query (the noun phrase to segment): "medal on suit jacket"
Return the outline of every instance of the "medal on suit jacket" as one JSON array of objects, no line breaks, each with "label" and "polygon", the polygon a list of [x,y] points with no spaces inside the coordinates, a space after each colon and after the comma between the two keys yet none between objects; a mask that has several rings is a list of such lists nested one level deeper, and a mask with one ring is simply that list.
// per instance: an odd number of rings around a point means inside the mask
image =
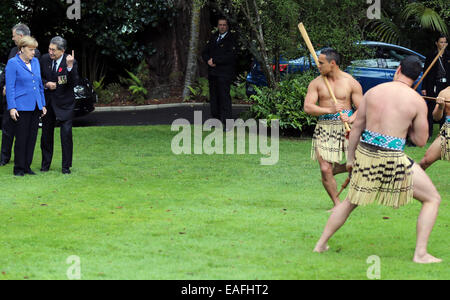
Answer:
[{"label": "medal on suit jacket", "polygon": [[60,75],[62,76],[58,76],[58,84],[60,85],[67,84],[67,76],[65,75]]}]

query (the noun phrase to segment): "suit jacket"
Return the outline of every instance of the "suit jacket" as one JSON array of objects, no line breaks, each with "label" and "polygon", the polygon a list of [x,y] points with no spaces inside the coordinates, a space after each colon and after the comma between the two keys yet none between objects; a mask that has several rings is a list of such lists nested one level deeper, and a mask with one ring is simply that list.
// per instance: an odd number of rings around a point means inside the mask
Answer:
[{"label": "suit jacket", "polygon": [[14,108],[19,111],[34,111],[37,105],[41,111],[44,105],[46,105],[40,71],[40,65],[38,59],[34,58],[30,61],[32,70],[30,71],[23,60],[17,55],[8,61],[6,68],[6,87],[7,109],[9,110]]},{"label": "suit jacket", "polygon": [[[52,68],[53,61],[48,54],[44,54],[41,58],[41,73],[44,86],[48,82],[56,82],[57,86],[56,90],[45,89],[44,91],[47,107],[53,109],[58,120],[69,120],[73,118],[75,104],[74,87],[79,83],[79,77],[77,67],[77,63],[75,60],[72,69],[69,73],[67,67],[66,58],[68,54],[64,54],[61,62],[56,73],[53,73]],[[58,82],[58,78],[63,78],[65,82]]]},{"label": "suit jacket", "polygon": [[219,34],[218,32],[212,36],[206,45],[202,53],[203,60],[207,63],[210,58],[212,58],[214,64],[216,64],[216,67],[210,67],[208,64],[208,74],[211,76],[223,77],[231,79],[235,76],[236,46],[236,41],[234,35],[230,32],[227,33],[225,37],[218,42],[217,41]]},{"label": "suit jacket", "polygon": [[[9,54],[8,56],[8,60],[9,60],[17,55],[19,51],[17,46],[16,46],[11,49]],[[5,73],[4,71],[1,75],[0,82],[0,87],[2,90],[5,85]],[[1,104],[2,104],[5,109],[6,107],[6,99],[7,98],[3,97],[2,91],[0,91],[1,95]],[[41,54],[37,48],[35,52],[35,57],[39,60],[40,60]]]},{"label": "suit jacket", "polygon": [[[16,46],[11,49],[9,54],[8,56],[8,60],[9,60],[14,57],[19,53],[18,47]],[[3,87],[5,83],[5,73],[2,73],[0,81],[1,81],[1,87]],[[41,54],[39,50],[37,48],[35,52],[35,56],[39,61],[41,57]]]},{"label": "suit jacket", "polygon": [[[428,95],[433,94],[433,90],[436,83],[438,69],[440,64],[439,60],[437,60],[423,81],[422,90],[426,90]],[[443,54],[441,60],[446,71],[446,77],[448,83],[450,79],[450,53],[446,50]],[[426,60],[424,67],[424,71],[429,67],[432,61],[437,55],[437,51],[433,52],[435,53],[430,53]]]}]

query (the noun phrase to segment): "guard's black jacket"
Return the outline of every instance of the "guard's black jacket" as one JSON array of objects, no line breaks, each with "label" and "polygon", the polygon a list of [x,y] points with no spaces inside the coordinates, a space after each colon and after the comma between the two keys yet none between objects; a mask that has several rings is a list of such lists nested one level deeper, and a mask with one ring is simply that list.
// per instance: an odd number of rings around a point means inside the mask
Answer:
[{"label": "guard's black jacket", "polygon": [[209,76],[222,77],[232,79],[235,75],[236,47],[236,41],[234,35],[230,32],[227,33],[225,37],[218,42],[217,41],[219,34],[217,31],[217,33],[212,35],[212,36],[206,45],[202,53],[203,60],[207,63],[211,57],[216,67],[210,67],[208,64],[208,72]]}]

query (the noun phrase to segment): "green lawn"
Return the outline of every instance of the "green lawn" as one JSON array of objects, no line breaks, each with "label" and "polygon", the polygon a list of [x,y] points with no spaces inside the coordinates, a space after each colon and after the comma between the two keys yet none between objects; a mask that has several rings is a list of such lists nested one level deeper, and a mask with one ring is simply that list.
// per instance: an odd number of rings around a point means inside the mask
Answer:
[{"label": "green lawn", "polygon": [[[374,254],[381,258],[381,279],[450,279],[449,262],[450,181],[449,162],[438,161],[427,172],[440,192],[443,199],[438,219],[429,243],[429,252],[445,261],[436,265],[419,265],[412,262],[416,233],[416,220],[421,206],[418,202],[396,210],[375,205],[356,209],[347,223],[330,241],[331,251],[317,255],[312,250],[324,227],[331,202],[321,184],[318,165],[309,158],[311,140],[281,139],[279,163],[272,166],[261,166],[259,155],[173,155],[170,142],[177,132],[170,132],[170,126],[145,126],[139,127],[112,127],[74,128],[74,163],[71,175],[62,175],[59,130],[55,136],[56,142],[54,162],[49,173],[39,173],[40,151],[38,142],[32,167],[39,175],[17,178],[12,175],[12,164],[0,168],[0,178],[3,188],[0,198],[0,279],[67,279],[68,257],[76,254],[81,260],[81,279],[367,279],[366,273],[370,265],[365,260]],[[426,148],[406,148],[407,154],[417,161],[423,156]],[[345,180],[346,174],[337,176],[339,185]]]}]

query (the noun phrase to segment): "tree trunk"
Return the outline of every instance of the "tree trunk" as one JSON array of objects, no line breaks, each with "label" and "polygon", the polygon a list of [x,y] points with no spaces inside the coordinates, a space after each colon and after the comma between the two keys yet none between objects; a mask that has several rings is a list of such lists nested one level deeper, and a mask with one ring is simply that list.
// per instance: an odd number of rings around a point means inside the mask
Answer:
[{"label": "tree trunk", "polygon": [[263,31],[262,26],[262,21],[259,14],[259,9],[255,0],[248,4],[249,7],[253,7],[254,11],[254,16],[255,16],[254,20],[253,29],[255,31],[258,43],[261,50],[261,55],[263,60],[261,63],[261,67],[266,77],[267,83],[270,88],[277,88],[277,83],[268,55],[266,48]]},{"label": "tree trunk", "polygon": [[189,48],[185,78],[185,79],[182,97],[185,101],[189,96],[190,92],[189,88],[194,82],[196,76],[197,70],[197,55],[199,50],[198,48],[200,21],[200,15],[201,7],[196,1],[192,1],[192,11],[190,31],[190,35]]}]

